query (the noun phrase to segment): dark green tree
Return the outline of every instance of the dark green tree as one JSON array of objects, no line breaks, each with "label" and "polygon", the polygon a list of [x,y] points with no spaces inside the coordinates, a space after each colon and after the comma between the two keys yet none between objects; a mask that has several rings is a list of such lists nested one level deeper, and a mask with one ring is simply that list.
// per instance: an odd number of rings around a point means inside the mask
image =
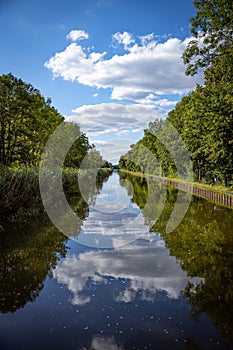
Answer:
[{"label": "dark green tree", "polygon": [[[39,164],[43,150],[49,138],[60,124],[65,120],[51,104],[51,100],[43,97],[39,91],[30,84],[26,83],[10,74],[0,76],[0,164],[8,166],[34,166]],[[54,161],[60,157],[64,141],[64,132],[66,137],[76,140],[73,144],[66,157],[64,165],[66,167],[79,168],[83,159],[92,148],[86,135],[80,129],[79,125],[75,123],[69,123],[67,122],[56,135],[57,140],[56,145],[56,149],[54,149]]]},{"label": "dark green tree", "polygon": [[48,98],[47,100],[40,94],[39,90],[34,88],[31,84],[26,83],[10,74],[0,76],[0,163],[8,166],[13,164],[18,165],[22,164],[27,165],[33,165],[37,164],[46,141],[49,136],[59,124],[63,121],[63,117],[50,105],[51,102]]},{"label": "dark green tree", "polygon": [[205,175],[206,169],[209,165],[207,161],[207,157],[204,151],[205,147],[205,137],[208,131],[206,123],[206,114],[202,111],[204,111],[203,94],[203,88],[197,84],[196,90],[191,92],[188,96],[183,97],[173,110],[169,112],[168,120],[170,121],[179,133],[186,145],[193,163],[193,168],[195,175],[196,179],[200,182]]},{"label": "dark green tree", "polygon": [[81,132],[80,128],[78,124],[72,123],[73,127],[77,128],[79,135],[79,136],[72,146],[67,155],[65,161],[64,166],[72,168],[79,168],[81,164],[81,163],[84,158],[92,148],[85,133]]},{"label": "dark green tree", "polygon": [[214,176],[221,174],[226,187],[233,174],[233,78],[233,51],[231,54],[223,56],[214,60],[212,66],[205,71],[205,86],[203,90],[203,99],[202,103],[206,122],[206,131],[204,140],[206,156],[211,167],[215,173]]}]

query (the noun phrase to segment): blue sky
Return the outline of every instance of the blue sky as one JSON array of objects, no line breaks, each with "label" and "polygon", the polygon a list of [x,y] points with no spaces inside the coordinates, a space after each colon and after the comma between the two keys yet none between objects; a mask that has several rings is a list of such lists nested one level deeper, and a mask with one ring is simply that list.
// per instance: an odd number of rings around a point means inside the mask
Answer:
[{"label": "blue sky", "polygon": [[196,82],[202,82],[202,77],[197,75],[194,79],[184,75],[185,67],[180,57],[190,39],[188,19],[196,13],[192,0],[165,0],[161,1],[143,0],[68,0],[64,1],[50,0],[45,1],[31,0],[0,0],[0,23],[1,41],[0,74],[11,73],[38,88],[44,96],[52,98],[52,103],[62,115],[79,123],[82,129],[107,159],[113,162],[141,137],[150,120],[154,120],[158,115],[163,116],[189,91],[195,88]]}]

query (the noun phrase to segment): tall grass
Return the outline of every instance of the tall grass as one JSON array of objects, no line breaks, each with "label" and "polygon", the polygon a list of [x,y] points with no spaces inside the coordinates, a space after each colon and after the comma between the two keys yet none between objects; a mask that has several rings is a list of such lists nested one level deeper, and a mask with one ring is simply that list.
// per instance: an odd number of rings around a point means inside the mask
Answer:
[{"label": "tall grass", "polygon": [[[25,168],[13,169],[0,166],[0,232],[2,228],[2,225],[6,222],[28,222],[34,218],[42,214],[44,210],[40,194],[39,183],[39,171],[35,168]],[[81,197],[78,186],[78,175],[79,171],[76,169],[65,169],[63,171],[63,188],[67,196],[74,194]],[[101,187],[105,179],[110,175],[111,171],[109,170],[102,170],[98,172],[97,181],[97,189]],[[82,175],[85,179],[90,188],[89,187],[88,195],[93,195],[94,189],[91,188],[87,174],[84,171]]]},{"label": "tall grass", "polygon": [[0,222],[9,221],[28,221],[29,218],[38,216],[43,210],[42,202],[41,202],[39,189],[38,172],[35,168],[25,169],[11,169],[4,167],[0,167]]}]

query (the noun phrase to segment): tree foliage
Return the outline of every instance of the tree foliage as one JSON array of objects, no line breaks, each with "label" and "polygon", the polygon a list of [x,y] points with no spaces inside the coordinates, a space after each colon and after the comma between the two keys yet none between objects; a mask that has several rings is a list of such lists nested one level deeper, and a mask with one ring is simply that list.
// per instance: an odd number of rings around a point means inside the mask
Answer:
[{"label": "tree foliage", "polygon": [[[30,84],[26,83],[10,74],[0,76],[0,164],[8,166],[33,166],[38,165],[43,150],[49,137],[64,120],[64,119],[51,104],[51,100],[43,97],[38,89],[36,89]],[[82,133],[78,124],[74,124],[73,128],[79,137],[77,139],[71,148],[65,160],[65,166],[70,167],[79,167],[82,160],[91,148],[86,135]],[[62,147],[62,139],[59,146]]]},{"label": "tree foliage", "polygon": [[190,152],[197,178],[200,182],[204,176],[207,181],[218,180],[225,183],[226,187],[233,174],[233,102],[233,53],[220,57],[213,60],[212,66],[205,70],[205,86],[197,86],[195,90],[181,100],[173,111],[170,112],[168,118],[178,130],[187,145]]},{"label": "tree foliage", "polygon": [[131,145],[131,150],[121,157],[119,163],[119,168],[124,168],[130,171],[134,171],[139,172],[148,173],[161,176],[177,176],[177,170],[174,162],[169,152],[160,140],[163,137],[171,140],[169,144],[172,148],[172,142],[173,136],[167,122],[157,119],[153,122],[149,122],[149,128],[144,131],[144,137],[140,140],[134,145]]},{"label": "tree foliage", "polygon": [[[233,27],[232,18],[229,14],[232,8],[233,3],[226,0],[222,1],[216,0],[212,2],[205,0],[194,1],[197,8],[196,17],[192,19],[192,33],[197,36],[205,35],[204,44],[198,52],[193,49],[199,43],[193,44],[185,51],[184,56],[190,59],[197,53],[200,58],[192,67],[196,69],[200,66],[207,66],[207,57],[210,65],[204,72],[204,86],[197,85],[195,90],[191,91],[188,95],[183,97],[173,110],[168,113],[168,117],[166,121],[150,123],[149,128],[145,132],[144,136],[126,155],[121,158],[119,166],[134,171],[135,167],[126,159],[133,156],[134,164],[142,164],[141,171],[158,175],[175,176],[176,171],[173,160],[167,149],[162,146],[156,137],[160,127],[164,128],[167,121],[172,124],[185,142],[191,158],[195,177],[199,182],[203,181],[212,184],[217,182],[226,186],[233,180],[233,77],[233,46],[231,42]],[[157,160],[157,164],[152,157],[143,155],[138,148],[140,144],[146,146]],[[172,139],[172,134],[167,130],[167,138]],[[169,147],[175,148],[176,144],[171,141]]]},{"label": "tree foliage", "polygon": [[21,79],[16,78],[11,74],[0,76],[0,163],[7,165],[17,164],[32,165],[38,162],[41,152],[50,133],[63,121],[63,117],[50,105],[51,101],[43,97],[38,90],[34,88],[31,84],[24,83]]},{"label": "tree foliage", "polygon": [[196,15],[190,19],[191,27],[191,32],[194,37],[183,54],[183,62],[188,65],[186,72],[187,75],[193,75],[197,73],[198,68],[209,67],[212,63],[213,59],[222,55],[228,54],[232,52],[233,38],[233,2],[230,0],[194,0],[194,5],[196,8]]}]

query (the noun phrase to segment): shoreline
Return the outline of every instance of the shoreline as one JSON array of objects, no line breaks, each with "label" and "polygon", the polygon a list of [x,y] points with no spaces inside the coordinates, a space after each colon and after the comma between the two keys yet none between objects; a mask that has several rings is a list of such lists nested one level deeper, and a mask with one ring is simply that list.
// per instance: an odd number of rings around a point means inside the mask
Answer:
[{"label": "shoreline", "polygon": [[206,199],[212,202],[233,209],[233,191],[229,192],[226,187],[226,190],[219,189],[215,187],[209,185],[201,184],[193,182],[187,182],[187,181],[170,178],[162,177],[150,174],[146,174],[142,173],[129,171],[125,169],[119,169],[119,171],[131,174],[131,175],[143,177],[149,179],[169,185],[173,187],[178,188],[186,192],[192,193],[193,195],[201,197]]}]

